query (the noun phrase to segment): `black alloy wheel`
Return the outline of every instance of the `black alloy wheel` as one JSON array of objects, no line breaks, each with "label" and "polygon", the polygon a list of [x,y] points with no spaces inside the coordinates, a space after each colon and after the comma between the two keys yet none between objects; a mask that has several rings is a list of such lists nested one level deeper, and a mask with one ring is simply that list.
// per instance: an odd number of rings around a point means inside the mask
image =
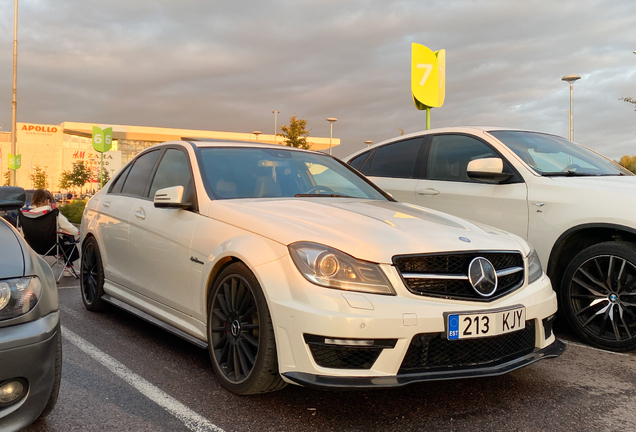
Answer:
[{"label": "black alloy wheel", "polygon": [[615,351],[628,351],[636,348],[636,248],[633,244],[625,242],[606,242],[586,248],[574,258],[566,270],[562,285],[560,306],[573,329],[582,339],[596,347]]},{"label": "black alloy wheel", "polygon": [[100,251],[96,240],[93,236],[85,240],[82,250],[80,279],[81,285],[82,300],[86,309],[90,311],[97,311],[102,309],[104,304],[101,297],[104,293],[103,289],[104,279],[104,275]]},{"label": "black alloy wheel", "polygon": [[254,394],[277,390],[285,386],[278,372],[275,341],[272,323],[264,296],[257,280],[243,263],[234,263],[224,269],[218,277],[209,300],[208,338],[210,355],[215,370],[223,386],[238,394]]},{"label": "black alloy wheel", "polygon": [[260,326],[258,310],[252,290],[246,280],[238,275],[232,275],[225,278],[221,284],[221,290],[217,294],[214,300],[212,312],[212,337],[215,358],[226,378],[231,382],[239,383],[245,380],[252,372],[258,352],[260,331]]}]

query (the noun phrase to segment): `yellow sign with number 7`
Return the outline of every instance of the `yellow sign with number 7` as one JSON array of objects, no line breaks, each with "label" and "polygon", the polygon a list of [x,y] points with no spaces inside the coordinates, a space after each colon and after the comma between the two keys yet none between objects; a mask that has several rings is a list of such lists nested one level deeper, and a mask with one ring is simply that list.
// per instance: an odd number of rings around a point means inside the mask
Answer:
[{"label": "yellow sign with number 7", "polygon": [[422,45],[413,43],[412,48],[411,77],[411,86],[413,99],[416,107],[421,110],[434,107],[442,107],[445,97],[445,50],[441,50],[434,52],[427,47]]}]

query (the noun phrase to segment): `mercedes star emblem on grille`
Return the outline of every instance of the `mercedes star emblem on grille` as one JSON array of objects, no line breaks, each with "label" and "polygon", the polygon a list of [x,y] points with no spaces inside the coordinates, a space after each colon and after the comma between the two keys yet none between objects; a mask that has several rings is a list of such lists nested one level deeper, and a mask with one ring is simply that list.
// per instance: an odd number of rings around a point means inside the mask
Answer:
[{"label": "mercedes star emblem on grille", "polygon": [[490,297],[495,293],[497,286],[497,277],[495,269],[491,262],[487,259],[482,257],[478,257],[471,260],[468,270],[468,278],[474,290],[480,295],[484,297]]}]

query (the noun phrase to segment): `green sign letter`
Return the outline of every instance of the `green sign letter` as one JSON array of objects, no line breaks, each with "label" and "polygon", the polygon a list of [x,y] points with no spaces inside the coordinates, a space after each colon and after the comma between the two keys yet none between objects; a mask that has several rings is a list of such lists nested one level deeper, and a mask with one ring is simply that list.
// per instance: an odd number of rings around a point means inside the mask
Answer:
[{"label": "green sign letter", "polygon": [[8,161],[9,169],[16,170],[20,168],[21,166],[21,154],[15,155],[15,156],[9,153],[8,156]]},{"label": "green sign letter", "polygon": [[103,129],[93,125],[92,140],[92,144],[94,149],[98,152],[102,153],[106,152],[110,150],[112,145],[112,127]]}]

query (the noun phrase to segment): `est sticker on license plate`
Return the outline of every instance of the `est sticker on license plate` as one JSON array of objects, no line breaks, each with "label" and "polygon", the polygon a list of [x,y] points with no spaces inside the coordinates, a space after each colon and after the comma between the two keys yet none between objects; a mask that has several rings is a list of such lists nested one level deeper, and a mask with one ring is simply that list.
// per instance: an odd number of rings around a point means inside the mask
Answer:
[{"label": "est sticker on license plate", "polygon": [[486,337],[500,335],[520,330],[525,328],[525,306],[516,308],[499,311],[485,311],[482,313],[457,313],[447,315],[447,339],[453,340]]}]

